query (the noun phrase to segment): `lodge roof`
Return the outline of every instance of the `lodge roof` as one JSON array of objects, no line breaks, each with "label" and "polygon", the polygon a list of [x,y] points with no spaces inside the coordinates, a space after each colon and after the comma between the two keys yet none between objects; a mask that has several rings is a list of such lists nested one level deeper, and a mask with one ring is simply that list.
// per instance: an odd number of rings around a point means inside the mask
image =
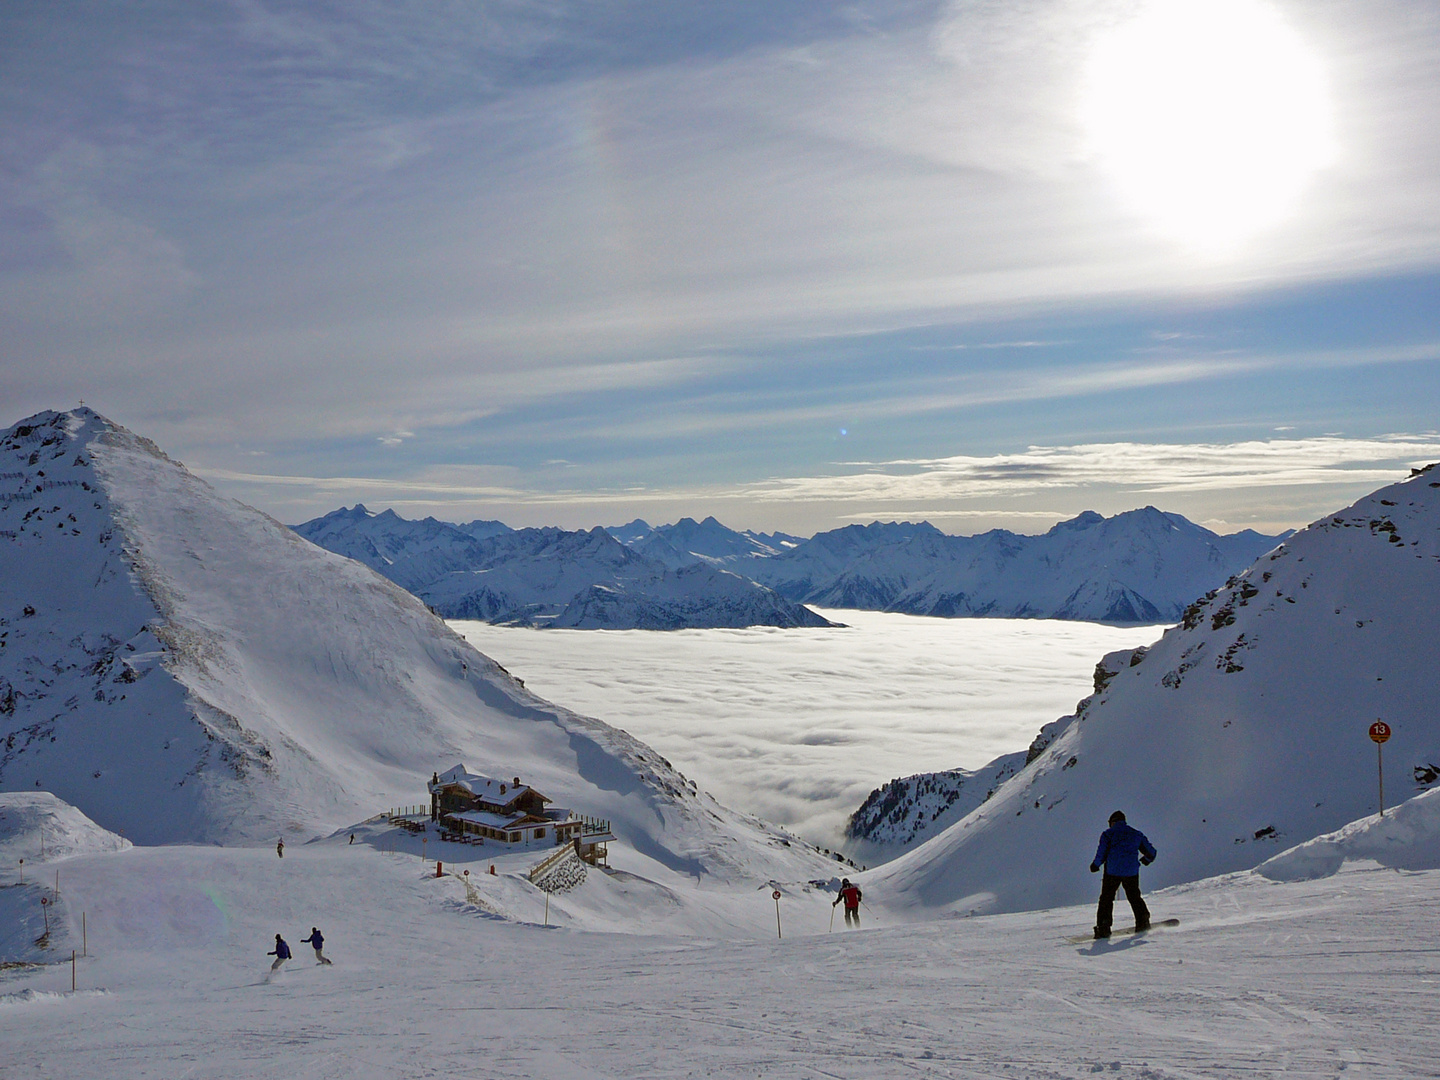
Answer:
[{"label": "lodge roof", "polygon": [[503,806],[511,805],[525,795],[531,792],[545,804],[552,801],[528,785],[517,785],[468,771],[463,764],[458,764],[445,772],[437,774],[435,779],[428,784],[429,792],[436,793],[447,787],[458,787],[484,801]]},{"label": "lodge roof", "polygon": [[483,811],[458,811],[446,814],[449,819],[468,822],[499,830],[504,830],[537,825],[547,825],[551,823],[548,818],[529,814],[514,816],[509,816]]}]

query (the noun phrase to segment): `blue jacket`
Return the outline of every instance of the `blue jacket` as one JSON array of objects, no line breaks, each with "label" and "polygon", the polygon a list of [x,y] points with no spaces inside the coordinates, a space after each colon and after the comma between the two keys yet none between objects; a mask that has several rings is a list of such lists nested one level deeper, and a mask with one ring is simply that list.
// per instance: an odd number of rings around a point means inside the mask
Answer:
[{"label": "blue jacket", "polygon": [[324,938],[318,930],[314,930],[309,938],[302,939],[302,943],[311,944],[317,951],[323,947]]},{"label": "blue jacket", "polygon": [[280,959],[288,959],[292,957],[288,946],[283,940],[277,940],[275,950],[266,955],[276,955]]},{"label": "blue jacket", "polygon": [[1120,822],[1107,829],[1101,835],[1092,866],[1103,865],[1106,873],[1118,877],[1138,876],[1140,866],[1140,855],[1144,854],[1146,862],[1152,861],[1158,852],[1143,834],[1126,823]]}]

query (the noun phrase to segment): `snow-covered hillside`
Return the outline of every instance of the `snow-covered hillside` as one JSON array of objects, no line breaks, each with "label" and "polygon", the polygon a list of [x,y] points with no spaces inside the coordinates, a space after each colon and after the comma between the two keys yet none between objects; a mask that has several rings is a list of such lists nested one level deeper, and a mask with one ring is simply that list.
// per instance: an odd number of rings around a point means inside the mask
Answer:
[{"label": "snow-covered hillside", "polygon": [[942,834],[866,876],[872,886],[917,908],[965,911],[1016,910],[1077,902],[1095,891],[1087,866],[1110,811],[1119,808],[1155,842],[1161,856],[1143,877],[1152,888],[1254,866],[1280,851],[1376,811],[1376,751],[1366,735],[1371,721],[1383,717],[1395,733],[1384,749],[1395,800],[1425,787],[1440,774],[1440,671],[1435,662],[1435,642],[1440,639],[1440,479],[1429,468],[1305,529],[1184,611],[1183,619],[1134,663],[1122,666],[1074,721],[1060,729],[1029,766],[980,807]]},{"label": "snow-covered hillside", "polygon": [[74,807],[45,791],[22,791],[18,792],[0,792],[0,864],[8,867],[17,866],[21,860],[34,867],[80,855],[123,850],[132,845],[125,838],[102,828]]},{"label": "snow-covered hillside", "polygon": [[1004,755],[975,770],[956,769],[918,774],[895,779],[871,792],[863,804],[851,815],[846,827],[846,853],[866,865],[876,865],[897,857],[900,853],[940,833],[978,807],[1026,764],[1026,753],[1022,751]]},{"label": "snow-covered hillside", "polygon": [[61,875],[54,865],[78,856],[125,851],[133,846],[126,839],[95,824],[80,811],[45,791],[0,792],[0,897],[0,963],[42,963],[56,958],[73,946],[83,948],[83,935],[77,940],[63,890],[58,890]]},{"label": "snow-covered hillside", "polygon": [[512,530],[495,521],[452,525],[430,518],[411,522],[389,510],[375,515],[359,505],[295,526],[297,532],[328,550],[357,559],[416,595],[445,617],[530,625],[594,629],[664,629],[766,626],[790,627],[830,625],[810,610],[702,558],[674,556],[660,532],[646,533],[663,557],[653,557],[639,544],[629,547],[601,528],[571,532],[553,527]]},{"label": "snow-covered hillside", "polygon": [[748,559],[734,564],[737,570],[797,601],[821,606],[860,608],[949,617],[966,616],[1041,617],[1123,623],[1174,622],[1189,601],[1217,585],[1274,546],[1277,540],[1248,530],[1222,537],[1179,516],[1148,507],[1107,518],[1090,511],[1060,523],[1039,537],[997,530],[974,536],[948,536],[926,523],[857,525],[821,534],[791,550],[773,557]]},{"label": "snow-covered hillside", "polygon": [[535,697],[441,622],[415,598],[357,562],[324,551],[259,512],[219,495],[150,443],[87,409],[32,416],[0,439],[0,791],[51,791],[102,825],[139,843],[252,841],[329,832],[394,805],[422,803],[429,774],[459,762],[498,775],[518,775],[561,805],[613,822],[615,833],[654,862],[695,875],[763,877],[827,865],[820,856],[770,827],[717,806],[647,746],[611,726],[575,715]]}]

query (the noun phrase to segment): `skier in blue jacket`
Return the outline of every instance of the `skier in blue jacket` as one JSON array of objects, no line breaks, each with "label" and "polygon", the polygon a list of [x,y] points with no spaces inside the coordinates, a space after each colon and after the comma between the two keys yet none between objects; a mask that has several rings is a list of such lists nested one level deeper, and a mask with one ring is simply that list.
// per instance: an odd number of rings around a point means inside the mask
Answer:
[{"label": "skier in blue jacket", "polygon": [[1156,849],[1142,833],[1127,824],[1124,813],[1117,810],[1109,818],[1109,828],[1102,833],[1090,870],[1093,874],[1105,868],[1094,933],[1096,939],[1109,938],[1111,933],[1114,900],[1119,888],[1123,887],[1135,917],[1137,931],[1147,930],[1150,925],[1150,913],[1140,893],[1139,870],[1141,865],[1149,865],[1157,855]]}]

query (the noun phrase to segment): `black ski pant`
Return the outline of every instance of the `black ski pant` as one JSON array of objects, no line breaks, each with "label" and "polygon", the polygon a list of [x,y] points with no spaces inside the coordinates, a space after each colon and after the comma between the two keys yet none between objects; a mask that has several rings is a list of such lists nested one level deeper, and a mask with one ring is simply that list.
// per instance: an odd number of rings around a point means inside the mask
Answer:
[{"label": "black ski pant", "polygon": [[1134,914],[1137,927],[1147,926],[1150,921],[1150,912],[1141,895],[1138,874],[1124,877],[1113,875],[1107,872],[1103,876],[1102,888],[1098,905],[1096,928],[1102,932],[1109,932],[1112,926],[1113,904],[1118,891],[1123,886],[1125,894]]},{"label": "black ski pant", "polygon": [[860,913],[859,908],[853,908],[845,907],[844,914],[845,924],[848,926],[853,924],[857,929],[860,924]]}]

